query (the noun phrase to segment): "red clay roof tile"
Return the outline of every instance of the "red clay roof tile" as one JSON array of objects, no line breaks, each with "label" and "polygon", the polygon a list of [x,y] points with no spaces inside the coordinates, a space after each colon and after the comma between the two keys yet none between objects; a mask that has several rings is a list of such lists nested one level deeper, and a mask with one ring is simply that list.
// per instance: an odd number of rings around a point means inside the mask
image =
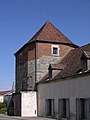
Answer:
[{"label": "red clay roof tile", "polygon": [[35,35],[22,47],[13,55],[16,55],[18,53],[28,45],[29,43],[37,41],[46,42],[53,43],[51,42],[55,43],[62,44],[67,44],[73,46],[75,48],[79,46],[76,45],[70,40],[61,32],[54,26],[51,22],[47,21]]},{"label": "red clay roof tile", "polygon": [[72,44],[74,45],[74,43],[70,40],[62,33],[50,22],[48,20],[37,33],[31,38],[29,42],[41,40],[42,41],[56,42],[58,42]]},{"label": "red clay roof tile", "polygon": [[6,91],[0,91],[0,96],[3,96],[8,93],[12,92],[12,90],[8,90]]},{"label": "red clay roof tile", "polygon": [[64,64],[67,66],[54,78],[57,79],[70,76],[75,75],[81,68],[82,70],[81,65],[81,57],[83,53],[83,51],[87,51],[90,52],[90,44],[87,44],[87,45],[74,49],[69,52],[65,57],[65,59],[64,57],[60,63]]}]

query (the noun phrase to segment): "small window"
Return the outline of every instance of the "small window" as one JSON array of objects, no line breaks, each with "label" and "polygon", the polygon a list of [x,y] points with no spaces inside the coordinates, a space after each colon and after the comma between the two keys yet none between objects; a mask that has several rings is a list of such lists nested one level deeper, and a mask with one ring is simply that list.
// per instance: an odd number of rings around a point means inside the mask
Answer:
[{"label": "small window", "polygon": [[69,118],[70,116],[70,106],[69,99],[59,99],[59,106],[58,104],[59,109],[58,107],[59,118]]},{"label": "small window", "polygon": [[53,48],[53,54],[58,54],[58,48],[54,47]]},{"label": "small window", "polygon": [[76,114],[77,120],[87,120],[85,119],[89,120],[90,118],[90,116],[88,116],[90,113],[90,98],[80,98],[76,99]]},{"label": "small window", "polygon": [[46,99],[45,102],[45,107],[46,109],[45,110],[46,116],[50,117],[54,117],[54,99]]},{"label": "small window", "polygon": [[63,105],[62,103],[63,109],[63,118],[66,118],[66,99],[63,99]]},{"label": "small window", "polygon": [[59,55],[59,46],[57,45],[52,45],[52,55]]}]

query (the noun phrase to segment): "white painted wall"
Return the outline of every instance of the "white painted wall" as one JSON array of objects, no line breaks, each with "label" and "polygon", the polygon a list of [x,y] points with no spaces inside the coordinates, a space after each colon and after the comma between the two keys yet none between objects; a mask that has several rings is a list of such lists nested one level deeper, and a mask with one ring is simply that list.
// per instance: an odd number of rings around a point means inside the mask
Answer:
[{"label": "white painted wall", "polygon": [[0,102],[3,102],[4,101],[4,97],[2,96],[0,96]]},{"label": "white painted wall", "polygon": [[84,76],[68,80],[66,80],[54,82],[49,83],[45,84],[39,84],[38,87],[38,113],[39,116],[45,116],[45,99],[54,99],[55,106],[54,111],[55,109],[55,115],[57,118],[58,114],[58,99],[63,98],[69,98],[70,100],[70,111],[71,119],[69,120],[76,120],[76,98],[90,98],[90,75],[88,76]]},{"label": "white painted wall", "polygon": [[27,116],[31,117],[35,116],[33,117],[37,116],[37,93],[33,91],[28,91],[26,92],[21,92],[21,116],[24,117],[29,117]]}]

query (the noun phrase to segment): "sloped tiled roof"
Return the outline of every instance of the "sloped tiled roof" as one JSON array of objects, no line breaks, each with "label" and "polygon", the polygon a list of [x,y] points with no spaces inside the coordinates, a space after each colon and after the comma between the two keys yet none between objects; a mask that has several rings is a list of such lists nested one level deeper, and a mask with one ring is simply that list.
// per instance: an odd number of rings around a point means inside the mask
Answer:
[{"label": "sloped tiled roof", "polygon": [[81,57],[84,51],[86,51],[90,52],[90,44],[88,44],[86,45],[81,47],[71,50],[61,62],[61,63],[66,64],[66,67],[54,78],[56,79],[70,76],[75,75],[77,72],[78,74],[78,72],[81,68]]},{"label": "sloped tiled roof", "polygon": [[0,96],[3,96],[7,94],[8,93],[12,93],[12,90],[9,90],[5,91],[0,91]]},{"label": "sloped tiled roof", "polygon": [[[82,68],[81,67],[81,57],[84,51],[87,51],[87,53],[90,53],[90,44],[87,44],[87,45],[77,48],[70,50],[70,52],[60,61],[61,62],[57,65],[60,66],[59,64],[64,65],[66,66],[51,80],[62,79],[60,78],[65,78],[75,75],[77,75]],[[46,75],[40,82],[46,82],[47,81],[46,77],[47,79]]]},{"label": "sloped tiled roof", "polygon": [[29,44],[36,41],[40,42],[38,41],[44,42],[55,43],[62,44],[66,44],[71,46],[75,48],[79,46],[76,45],[70,40],[61,32],[54,26],[51,22],[47,21],[35,35],[23,46],[13,55],[16,55],[18,53]]},{"label": "sloped tiled roof", "polygon": [[62,43],[73,44],[74,46],[74,43],[70,40],[62,33],[50,22],[48,20],[37,33],[31,38],[29,42],[36,41],[40,40],[41,41],[56,42],[60,42]]}]

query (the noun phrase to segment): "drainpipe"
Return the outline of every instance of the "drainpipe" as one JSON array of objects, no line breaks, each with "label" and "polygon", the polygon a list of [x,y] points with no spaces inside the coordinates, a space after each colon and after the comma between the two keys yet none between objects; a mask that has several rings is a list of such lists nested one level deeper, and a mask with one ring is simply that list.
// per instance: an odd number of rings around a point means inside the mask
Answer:
[{"label": "drainpipe", "polygon": [[37,42],[35,40],[35,85],[34,89],[36,92],[37,88],[36,84],[37,80]]}]

